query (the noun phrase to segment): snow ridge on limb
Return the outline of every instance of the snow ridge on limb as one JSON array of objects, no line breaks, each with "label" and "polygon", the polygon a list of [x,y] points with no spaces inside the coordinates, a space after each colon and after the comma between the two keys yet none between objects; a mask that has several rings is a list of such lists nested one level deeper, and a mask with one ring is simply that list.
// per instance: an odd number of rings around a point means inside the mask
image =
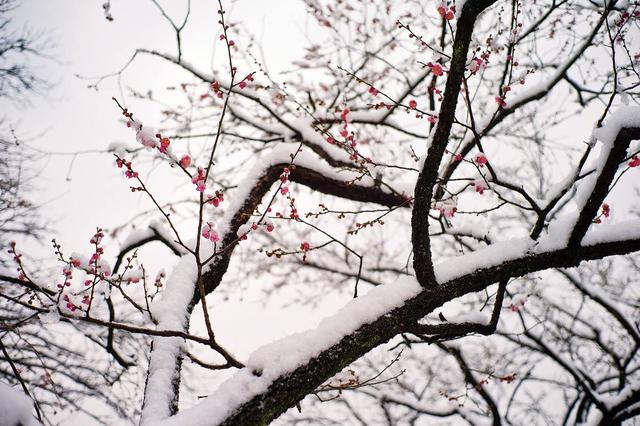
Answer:
[{"label": "snow ridge on limb", "polygon": [[[268,156],[257,161],[234,195],[222,221],[217,228],[220,232],[221,243],[218,247],[219,255],[213,258],[209,270],[203,276],[206,293],[210,293],[218,286],[228,267],[231,256],[238,241],[237,230],[245,224],[267,193],[278,180],[283,168],[289,164],[297,148],[295,144],[284,143],[275,148]],[[308,151],[301,151],[295,158],[296,167],[291,172],[289,179],[324,193],[358,201],[376,203],[388,206],[395,206],[407,203],[404,195],[376,186],[371,179],[364,179],[359,183],[349,182],[359,174],[333,168]],[[177,412],[183,338],[159,336],[153,339],[141,424],[155,424]],[[162,299],[152,305],[153,316],[158,319],[158,329],[188,332],[190,313],[198,299],[196,288],[196,261],[188,254],[182,258],[168,279]],[[209,247],[207,253],[200,253],[206,258],[213,254],[213,248]]]},{"label": "snow ridge on limb", "polygon": [[603,143],[602,152],[597,164],[596,172],[592,178],[593,184],[588,187],[588,191],[585,197],[579,201],[580,212],[569,238],[569,246],[576,246],[580,243],[607,195],[620,165],[624,160],[632,140],[640,139],[640,107],[631,107],[629,108],[621,108],[612,115],[605,126],[594,130],[594,137]]},{"label": "snow ridge on limb", "polygon": [[36,426],[41,424],[33,415],[34,407],[33,402],[29,396],[22,392],[0,381],[0,413],[2,413],[2,424],[11,425]]},{"label": "snow ridge on limb", "polygon": [[541,238],[538,243],[528,239],[503,241],[476,252],[454,258],[435,266],[436,273],[441,279],[439,286],[420,287],[413,277],[403,278],[397,282],[377,287],[365,295],[350,302],[334,316],[322,322],[315,330],[294,335],[259,349],[250,357],[246,368],[241,369],[201,403],[160,423],[161,425],[266,424],[294,405],[323,382],[376,346],[384,343],[399,333],[411,328],[420,319],[449,300],[480,290],[500,280],[550,268],[576,266],[582,261],[640,250],[640,220],[617,225],[610,225],[588,233],[585,239],[585,245],[576,249],[558,247],[557,240],[547,237]]},{"label": "snow ridge on limb", "polygon": [[[268,421],[304,396],[315,383],[305,382],[305,375],[296,376],[299,370],[307,374],[312,373],[317,380],[325,378],[341,366],[357,358],[376,345],[382,343],[407,326],[419,314],[423,313],[427,305],[423,303],[421,307],[415,306],[415,311],[404,311],[404,305],[394,308],[392,312],[399,312],[397,319],[383,315],[372,322],[365,322],[351,334],[340,338],[339,342],[331,341],[322,341],[327,345],[332,345],[315,356],[300,351],[299,356],[310,356],[308,364],[302,365],[288,359],[267,374],[264,369],[242,369],[238,374],[240,384],[251,381],[248,387],[249,391],[238,399],[225,394],[219,399],[223,402],[211,409],[217,413],[223,412],[232,416],[221,420],[230,424],[263,423]],[[613,242],[607,240],[601,243],[592,251],[584,249],[570,251],[559,246],[559,241],[540,240],[537,248],[527,239],[517,241],[517,250],[513,251],[514,241],[495,247],[492,251],[482,252],[475,257],[464,258],[463,262],[467,281],[480,286],[502,274],[511,276],[549,267],[557,262],[566,262],[559,266],[572,265],[584,259],[577,255],[581,253],[585,259],[606,255],[610,249],[613,255],[618,250],[635,250],[637,246],[635,240],[616,248]],[[252,213],[256,205],[273,183],[270,173],[279,173],[278,169],[287,162],[280,163],[276,161],[260,175],[246,186],[246,197],[238,197],[238,210],[230,209],[227,217],[225,235],[230,240],[226,245],[232,248],[237,234],[231,231],[239,224],[246,222],[246,216]],[[438,282],[442,284],[441,297],[457,297],[451,291],[464,284],[455,284],[461,278],[456,275],[464,272],[458,271],[446,273],[442,267],[433,269],[429,251],[426,274],[432,273],[434,280],[420,280],[426,285]],[[212,291],[219,283],[225,270],[232,249],[221,258],[215,259],[211,273],[207,278],[208,286],[206,291]],[[309,186],[318,189],[324,174],[315,170],[299,166],[300,179],[309,178]],[[428,193],[426,209],[414,209],[426,217],[428,213],[433,185],[426,185]],[[244,385],[237,387],[238,383],[231,381],[227,390],[235,395],[234,390],[245,389]],[[210,423],[214,417],[205,416],[200,413],[195,417],[194,424],[201,420]],[[327,186],[326,194],[332,189],[340,186],[340,181],[336,179]],[[504,257],[501,250],[509,247],[511,255],[521,256],[517,258]],[[384,334],[380,332],[383,328],[366,328],[380,321],[384,322]],[[418,238],[426,238],[426,248],[430,250],[427,234],[418,234]],[[430,155],[434,162],[440,163],[442,156]],[[435,289],[428,294],[435,301],[438,294]],[[441,140],[445,148],[451,125],[446,136]],[[472,6],[466,6],[463,11],[461,22],[467,14],[463,13]],[[439,167],[434,167],[426,173],[434,173]],[[405,301],[408,306],[417,297]],[[178,415],[180,419],[187,421],[192,419]],[[250,361],[250,365],[255,366],[255,356]],[[566,257],[561,260],[553,259],[553,256]],[[298,366],[292,371],[288,370],[291,365]],[[355,194],[344,198],[356,199]],[[469,3],[475,6],[482,2]],[[451,110],[455,112],[455,101]],[[451,280],[441,278],[448,275]],[[426,265],[418,262],[422,268]],[[268,355],[272,352],[265,350]],[[462,258],[455,261],[461,262]]]},{"label": "snow ridge on limb", "polygon": [[[289,165],[298,145],[285,143],[277,147],[265,158],[258,160],[239,188],[218,229],[221,231],[222,247],[228,247],[232,249],[223,252],[203,277],[206,293],[211,292],[217,287],[227,269],[230,258],[237,239],[237,230],[248,221],[248,217],[253,213],[272,186],[278,180],[283,168]],[[296,167],[291,169],[290,180],[326,194],[361,202],[369,202],[390,207],[406,204],[407,198],[402,192],[376,186],[374,180],[366,176],[356,183],[351,181],[361,175],[353,171],[336,169],[308,151],[302,150],[295,158],[294,163]]]}]

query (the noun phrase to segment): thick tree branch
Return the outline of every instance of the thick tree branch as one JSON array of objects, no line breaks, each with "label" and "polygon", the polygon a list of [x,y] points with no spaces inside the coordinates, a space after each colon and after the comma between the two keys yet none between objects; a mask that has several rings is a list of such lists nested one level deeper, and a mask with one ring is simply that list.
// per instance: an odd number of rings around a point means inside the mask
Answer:
[{"label": "thick tree branch", "polygon": [[[588,199],[582,208],[569,238],[569,246],[574,247],[580,244],[580,243],[597,214],[607,194],[614,179],[620,164],[625,158],[631,140],[640,139],[640,127],[621,128],[610,149],[610,151],[590,194]],[[610,148],[605,146],[603,149]]]},{"label": "thick tree branch", "polygon": [[477,0],[465,3],[458,23],[453,46],[453,52],[443,98],[439,114],[439,119],[421,171],[416,184],[414,198],[414,207],[411,220],[412,230],[412,241],[414,260],[413,264],[417,279],[423,285],[435,282],[429,235],[429,213],[431,206],[431,200],[441,161],[447,146],[455,114],[459,94],[466,66],[466,59],[476,19],[481,12],[495,2],[495,0]]},{"label": "thick tree branch", "polygon": [[[480,291],[493,283],[551,268],[578,266],[582,261],[599,259],[607,256],[625,254],[640,250],[640,237],[637,230],[629,235],[627,240],[603,240],[590,245],[573,248],[565,248],[538,253],[527,252],[522,256],[504,261],[494,266],[479,268],[470,273],[459,276],[441,284],[424,287],[418,294],[391,311],[360,327],[293,370],[281,372],[264,391],[259,392],[244,402],[236,400],[237,408],[222,422],[212,420],[211,424],[239,425],[249,424],[256,425],[267,424],[339,371],[377,346],[386,342],[396,335],[411,329],[418,320],[449,301],[469,293]],[[209,398],[224,400],[215,402],[223,404],[229,390],[223,385],[220,390]],[[189,416],[189,409],[170,419],[166,424],[179,424],[183,415]],[[207,414],[207,400],[202,406],[193,408]],[[255,372],[255,380],[267,372]],[[476,257],[485,253],[477,252],[467,256]],[[596,235],[589,240],[597,241],[602,235]],[[233,377],[228,385],[234,388]],[[461,259],[454,259],[457,263],[461,263]]]}]

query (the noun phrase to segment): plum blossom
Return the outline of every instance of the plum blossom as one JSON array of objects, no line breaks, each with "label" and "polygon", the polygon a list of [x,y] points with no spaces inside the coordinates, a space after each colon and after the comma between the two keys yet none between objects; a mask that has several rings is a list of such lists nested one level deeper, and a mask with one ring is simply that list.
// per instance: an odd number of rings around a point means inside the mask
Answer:
[{"label": "plum blossom", "polygon": [[207,223],[203,225],[202,231],[201,233],[204,238],[209,240],[212,242],[217,242],[221,239],[220,238],[219,234],[213,229],[214,225],[213,223],[207,222]]},{"label": "plum blossom", "polygon": [[444,73],[442,66],[438,63],[432,63],[430,62],[426,65],[430,68],[433,75],[438,76],[442,76]]},{"label": "plum blossom", "polygon": [[249,82],[253,82],[254,80],[253,75],[255,74],[253,73],[249,73],[240,83],[239,81],[238,85],[240,89],[244,89],[248,86]]},{"label": "plum blossom", "polygon": [[486,69],[487,65],[485,61],[479,58],[474,58],[471,63],[469,67],[469,71],[474,74],[478,72],[481,69]]},{"label": "plum blossom", "polygon": [[496,96],[495,98],[496,104],[497,102],[499,106],[503,108],[507,107],[507,104],[503,96]]},{"label": "plum blossom", "polygon": [[247,239],[247,235],[251,232],[253,228],[252,225],[246,224],[244,224],[239,227],[236,236],[241,240],[245,240]]},{"label": "plum blossom", "polygon": [[209,195],[207,196],[206,203],[207,203],[214,206],[214,207],[218,207],[220,203],[224,201],[224,197],[222,192],[220,191],[216,191],[214,195]]},{"label": "plum blossom", "polygon": [[345,124],[351,122],[350,112],[351,112],[349,108],[347,107],[345,107],[341,113],[341,119]]},{"label": "plum blossom", "polygon": [[221,89],[218,81],[214,80],[211,84],[210,86],[212,90],[220,100],[221,99],[224,97],[224,94]]},{"label": "plum blossom", "polygon": [[477,154],[474,159],[474,163],[480,167],[484,167],[488,162],[488,160],[484,153],[481,152]]},{"label": "plum blossom", "polygon": [[205,171],[202,167],[198,167],[197,171],[197,175],[195,175],[192,179],[192,183],[196,185],[196,190],[199,192],[204,192],[206,188],[206,180]]},{"label": "plum blossom", "polygon": [[183,155],[179,161],[180,166],[181,166],[184,168],[186,168],[190,166],[192,161],[190,156],[188,155]]},{"label": "plum blossom", "polygon": [[157,147],[158,143],[157,138],[154,132],[146,128],[142,128],[136,132],[136,140],[148,149],[152,149]]},{"label": "plum blossom", "polygon": [[165,137],[160,140],[160,144],[159,151],[162,153],[166,154],[170,144],[170,140],[169,139]]},{"label": "plum blossom", "polygon": [[270,233],[271,232],[275,229],[275,226],[272,221],[268,220],[267,220],[263,223],[263,227],[265,231]]},{"label": "plum blossom", "polygon": [[527,299],[526,295],[518,294],[512,298],[511,303],[508,307],[512,312],[519,312],[524,306],[527,300]]},{"label": "plum blossom", "polygon": [[435,203],[434,209],[438,211],[442,214],[447,218],[453,218],[457,210],[457,201],[454,197],[446,200],[442,200]]},{"label": "plum blossom", "polygon": [[101,231],[103,230],[98,230],[92,237],[90,240],[91,245],[92,244],[99,245],[101,242],[104,236],[104,233]]},{"label": "plum blossom", "polygon": [[438,5],[437,10],[441,17],[447,20],[453,20],[455,16],[455,6],[451,6],[447,7],[447,3],[446,2],[442,2]]},{"label": "plum blossom", "polygon": [[473,183],[474,188],[475,192],[481,195],[483,195],[485,190],[489,189],[489,187],[485,180],[480,178],[481,179],[476,179]]}]

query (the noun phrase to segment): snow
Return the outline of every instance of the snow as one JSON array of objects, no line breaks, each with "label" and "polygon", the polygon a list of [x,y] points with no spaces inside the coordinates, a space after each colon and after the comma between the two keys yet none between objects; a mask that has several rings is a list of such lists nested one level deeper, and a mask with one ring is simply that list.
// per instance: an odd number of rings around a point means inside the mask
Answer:
[{"label": "snow", "polygon": [[132,269],[128,269],[122,276],[123,281],[128,281],[137,282],[143,279],[144,275],[142,269],[136,268]]},{"label": "snow", "polygon": [[59,322],[60,321],[60,317],[59,313],[56,309],[52,309],[49,311],[38,314],[38,317],[43,324],[54,324]]},{"label": "snow", "polygon": [[[237,371],[215,391],[196,406],[169,417],[168,404],[172,394],[170,390],[175,371],[175,362],[182,344],[182,338],[155,338],[142,424],[178,425],[187,424],[195,426],[220,423],[238,407],[260,393],[265,392],[274,381],[301,366],[365,324],[372,322],[419,294],[423,290],[413,277],[403,277],[396,282],[376,287],[363,296],[349,302],[334,315],[322,321],[315,329],[289,336],[260,348],[251,355],[246,363],[246,367]],[[483,249],[439,263],[434,270],[440,285],[480,269],[487,268],[531,254],[562,248],[562,238],[546,236],[537,241],[526,238],[501,241]],[[158,329],[185,329],[187,322],[186,311],[193,289],[195,274],[190,257],[184,257],[170,278],[162,300],[152,305],[152,310],[159,322]],[[604,226],[588,232],[584,240],[585,245],[640,238],[640,220]],[[488,323],[488,317],[480,311],[451,318],[449,320]],[[520,301],[516,295],[514,301]]]},{"label": "snow", "polygon": [[[365,295],[351,301],[333,316],[320,323],[316,329],[292,335],[264,346],[253,353],[246,363],[247,367],[239,370],[197,406],[183,411],[161,423],[161,425],[179,425],[188,424],[192,426],[218,424],[232,413],[234,409],[254,396],[266,391],[273,381],[285,374],[291,372],[328,348],[336,344],[345,336],[353,332],[363,325],[373,321],[418,294],[422,289],[413,277],[405,277],[394,283],[373,288]],[[253,371],[260,371],[260,376],[253,375]]]},{"label": "snow", "polygon": [[160,221],[154,220],[149,223],[147,228],[134,230],[129,233],[124,241],[120,246],[124,248],[135,246],[146,239],[154,237],[156,234],[161,236],[165,241],[170,243],[173,250],[184,255],[188,252],[180,245],[175,242],[175,235],[165,226]]},{"label": "snow", "polygon": [[457,0],[455,1],[456,11],[456,19],[460,19],[461,15],[462,15],[462,11],[464,7],[467,0]]},{"label": "snow", "polygon": [[481,312],[469,312],[467,313],[463,313],[456,315],[450,316],[452,315],[447,315],[447,319],[449,323],[469,323],[482,324],[489,325],[489,317],[485,313]]},{"label": "snow", "polygon": [[[168,406],[172,397],[171,384],[174,378],[176,364],[183,342],[181,338],[155,337],[153,341],[153,350],[150,361],[148,382],[142,417],[142,424],[153,424],[169,416]],[[151,305],[152,316],[158,321],[157,330],[187,330],[188,320],[186,313],[193,294],[196,277],[195,262],[191,256],[184,256],[169,277],[161,299]],[[232,219],[243,207],[256,183],[269,167],[280,164],[288,164],[298,149],[298,144],[284,143],[275,147],[270,154],[256,161],[251,171],[235,191],[221,221],[217,227],[222,240],[230,230],[229,226]],[[329,178],[346,181],[355,179],[360,174],[346,170],[336,170],[307,150],[303,150],[297,154],[294,163],[299,166],[309,168]],[[314,349],[320,351],[325,340],[320,339],[315,345],[305,344],[303,353],[290,349],[290,356],[281,368],[291,367],[292,359],[301,360]],[[377,310],[372,306],[364,306],[361,301],[357,305],[361,316],[356,317],[363,321],[377,318],[377,313],[385,310],[389,304],[380,303]],[[213,246],[205,246],[201,251],[201,258],[209,258],[213,252]],[[384,302],[403,302],[398,297],[405,293],[399,292],[396,298],[385,296],[380,299]],[[373,186],[374,180],[368,177],[363,177],[358,184],[362,186]],[[346,329],[342,328],[329,335],[335,339],[341,336]],[[248,374],[247,382],[253,383],[257,378],[243,369],[241,374]],[[340,325],[357,327],[357,321],[343,321]],[[299,337],[289,341],[289,345],[301,342]],[[144,234],[140,233],[131,237],[131,242]],[[215,266],[215,258],[209,266]],[[269,375],[263,375],[262,383]],[[392,292],[398,291],[396,285]],[[370,301],[374,305],[379,302]]]},{"label": "snow", "polygon": [[[593,164],[594,172],[579,182],[574,198],[577,208],[574,212],[562,218],[558,218],[550,223],[548,235],[554,238],[557,242],[566,243],[579,216],[579,212],[583,209],[587,202],[609,157],[615,139],[622,128],[633,127],[640,127],[640,107],[624,107],[617,110],[609,116],[604,126],[593,130],[589,143],[594,147],[596,140],[601,142],[600,150]],[[551,188],[549,198],[553,200],[563,189],[568,187],[577,175],[577,169]]]},{"label": "snow", "polygon": [[551,74],[545,79],[537,83],[527,83],[527,87],[512,96],[507,98],[508,107],[531,100],[540,93],[543,93],[553,88],[556,83],[567,71],[574,63],[577,57],[581,56],[586,49],[592,45],[592,41],[588,35],[581,45],[577,46],[574,51],[576,52],[573,56],[569,57],[563,64],[559,64]]},{"label": "snow", "polygon": [[442,398],[434,403],[417,400],[411,397],[406,397],[411,394],[408,392],[406,393],[383,394],[383,399],[401,405],[406,405],[414,408],[419,411],[423,411],[427,413],[432,413],[432,415],[440,415],[444,417],[448,415],[455,410],[460,411],[464,409],[464,406],[460,406],[454,401],[450,400],[447,398]]},{"label": "snow", "polygon": [[[264,174],[267,169],[275,165],[281,165],[291,163],[291,157],[298,151],[299,144],[289,143],[282,143],[277,146],[267,155],[257,160],[248,170],[251,170],[235,190],[222,220],[218,228],[222,240],[229,230],[228,225],[232,219],[241,209],[258,181]],[[352,181],[359,179],[354,185],[370,187],[376,183],[370,176],[363,176],[357,172],[349,170],[340,170],[331,166],[308,149],[304,148],[297,154],[293,163],[298,166],[304,167],[315,171],[330,179],[341,181]],[[243,235],[250,229],[243,227],[242,232],[238,231],[238,236]],[[384,186],[380,190],[393,193],[388,187]],[[325,144],[330,147],[335,148],[334,146]]]},{"label": "snow", "polygon": [[631,107],[625,107],[619,108],[609,116],[605,123],[605,125],[599,128],[595,128],[591,135],[604,144],[608,145],[612,145],[619,132],[623,128],[636,127],[640,127],[640,107],[636,106]]},{"label": "snow", "polygon": [[[178,337],[154,337],[153,342],[153,347],[150,359],[148,378],[142,415],[141,424],[154,424],[159,420],[170,416],[169,404],[173,396],[172,383],[176,374],[176,361],[180,354],[184,340]],[[157,322],[157,330],[180,330],[187,331],[188,327],[187,309],[194,293],[194,289],[197,273],[194,260],[191,256],[183,256],[170,275],[161,299],[154,301],[151,306],[151,314]]]},{"label": "snow", "polygon": [[487,226],[471,218],[466,220],[464,224],[456,225],[455,227],[447,228],[443,231],[448,235],[467,236],[472,237],[480,241],[487,239],[490,240],[491,236],[490,232],[487,228]]},{"label": "snow", "polygon": [[629,220],[616,223],[598,226],[589,230],[582,241],[582,246],[588,246],[610,242],[622,242],[635,239],[640,239],[640,220],[636,219],[634,220]]},{"label": "snow", "polygon": [[40,424],[33,415],[33,402],[26,394],[0,381],[0,426],[15,426],[19,425],[26,426],[35,426]]},{"label": "snow", "polygon": [[554,184],[550,186],[546,194],[545,200],[542,202],[545,204],[552,200],[556,198],[564,191],[572,186],[577,176],[577,170],[573,170],[563,178]]},{"label": "snow", "polygon": [[247,223],[242,225],[238,228],[237,235],[237,237],[240,238],[244,237],[246,235],[251,232],[251,228],[252,229],[250,224]]},{"label": "snow", "polygon": [[[169,406],[173,396],[172,383],[176,375],[176,364],[184,341],[180,338],[154,337],[147,388],[142,416],[142,424],[180,425],[216,424],[228,417],[236,408],[267,389],[274,381],[301,366],[365,324],[374,321],[418,294],[422,289],[413,277],[405,277],[394,283],[376,287],[360,298],[352,300],[336,314],[324,320],[316,329],[292,335],[263,347],[254,352],[246,363],[246,368],[240,369],[207,398],[194,407],[169,418]],[[531,254],[563,248],[576,216],[570,215],[551,223],[549,233],[537,242],[527,238],[503,241],[480,250],[439,263],[435,269],[436,279],[441,284],[467,274]],[[169,278],[162,299],[153,302],[152,313],[157,320],[159,330],[188,330],[187,309],[193,294],[196,276],[194,260],[189,256],[184,256]],[[237,189],[218,228],[222,238],[228,233],[231,220],[243,207],[256,183],[270,166],[289,163],[299,148],[298,144],[284,143],[279,145],[268,155],[258,160],[250,173]],[[640,117],[640,108],[626,108],[611,116],[604,127],[594,131],[594,138],[604,142],[593,179],[597,179],[610,149],[610,144],[621,127],[636,125]],[[588,233],[584,240],[586,245],[640,237],[640,220],[598,228]],[[296,165],[309,168],[331,179],[346,181],[359,176],[356,172],[335,169],[307,149],[297,153],[294,161]],[[326,144],[323,137],[311,127],[309,119],[299,118],[292,124],[308,142],[321,144],[334,158],[343,160],[346,153],[334,146]],[[460,321],[488,323],[487,315],[478,312],[456,319]],[[373,180],[367,176],[358,183],[363,186],[373,185]],[[590,179],[585,179],[581,189],[591,188]],[[245,234],[249,229],[247,224],[237,235]]]},{"label": "snow", "polygon": [[134,230],[128,234],[125,240],[121,246],[124,248],[134,246],[138,244],[146,239],[153,237],[154,235],[153,229],[150,227],[146,227],[148,228]]},{"label": "snow", "polygon": [[540,251],[545,251],[556,248],[559,248],[566,245],[572,232],[579,215],[579,211],[575,210],[561,217],[558,217],[550,222],[547,231],[545,240],[541,242],[541,246],[537,248]]},{"label": "snow", "polygon": [[498,265],[506,261],[515,259],[521,257],[534,248],[535,242],[528,238],[522,238],[498,242],[480,250],[469,253],[463,256],[457,256],[440,263],[436,265],[435,270],[436,279],[441,284],[445,283],[456,278],[473,272],[479,269],[483,269]]}]

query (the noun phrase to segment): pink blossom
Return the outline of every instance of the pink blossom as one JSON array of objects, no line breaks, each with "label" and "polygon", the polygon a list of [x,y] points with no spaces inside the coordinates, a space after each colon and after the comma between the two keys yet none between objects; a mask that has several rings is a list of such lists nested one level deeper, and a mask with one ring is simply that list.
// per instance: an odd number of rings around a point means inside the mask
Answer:
[{"label": "pink blossom", "polygon": [[483,195],[485,190],[489,189],[489,187],[485,181],[484,179],[476,179],[473,184],[475,191],[481,195]]},{"label": "pink blossom", "polygon": [[444,72],[442,67],[439,63],[431,64],[433,63],[428,63],[428,65],[430,68],[434,76],[442,76]]},{"label": "pink blossom", "polygon": [[488,163],[488,160],[484,153],[480,152],[475,156],[474,161],[479,167],[482,167]]},{"label": "pink blossom", "polygon": [[347,107],[345,107],[341,113],[341,120],[346,123],[350,122],[351,120],[349,116],[350,112],[350,109]]},{"label": "pink blossom", "polygon": [[124,172],[126,177],[131,179],[132,178],[137,178],[139,176],[138,172],[135,172],[131,170],[128,170]]},{"label": "pink blossom", "polygon": [[63,267],[63,274],[68,277],[71,277],[72,275],[73,267],[69,264],[68,264]]},{"label": "pink blossom", "polygon": [[190,156],[188,155],[183,155],[181,159],[179,160],[179,164],[184,168],[186,168],[190,166],[192,161]]},{"label": "pink blossom", "polygon": [[192,179],[192,184],[193,182],[196,186],[196,190],[199,192],[204,192],[206,188],[206,182],[205,172],[203,168],[202,167],[198,167],[197,171],[197,175],[195,175]]},{"label": "pink blossom", "polygon": [[474,58],[472,61],[470,67],[469,65],[469,70],[473,73],[475,74],[477,72],[482,68],[486,68],[486,64],[482,59],[478,58]]},{"label": "pink blossom", "polygon": [[504,97],[500,96],[496,96],[495,99],[495,100],[499,105],[500,107],[505,108],[507,105],[506,100],[505,102]]},{"label": "pink blossom", "polygon": [[437,8],[439,15],[447,20],[453,20],[455,16],[455,7],[451,5],[448,9],[446,4],[445,2],[441,2],[438,6]]},{"label": "pink blossom", "polygon": [[453,218],[457,210],[457,201],[455,198],[444,200],[436,202],[433,208],[438,211],[442,214],[447,218]]},{"label": "pink blossom", "polygon": [[213,207],[218,207],[220,203],[224,201],[223,193],[220,191],[216,191],[215,194],[211,195],[207,195],[206,199],[206,203],[215,206]]},{"label": "pink blossom", "polygon": [[142,128],[136,134],[136,140],[144,146],[149,149],[157,147],[157,139],[155,135],[151,130]]},{"label": "pink blossom", "polygon": [[210,223],[207,223],[203,226],[202,231],[202,236],[206,239],[210,240],[212,242],[218,242],[220,239],[219,235],[213,228],[214,225]]},{"label": "pink blossom", "polygon": [[159,151],[162,153],[166,153],[168,148],[169,148],[170,142],[171,141],[167,138],[162,138],[160,142],[160,146]]}]

